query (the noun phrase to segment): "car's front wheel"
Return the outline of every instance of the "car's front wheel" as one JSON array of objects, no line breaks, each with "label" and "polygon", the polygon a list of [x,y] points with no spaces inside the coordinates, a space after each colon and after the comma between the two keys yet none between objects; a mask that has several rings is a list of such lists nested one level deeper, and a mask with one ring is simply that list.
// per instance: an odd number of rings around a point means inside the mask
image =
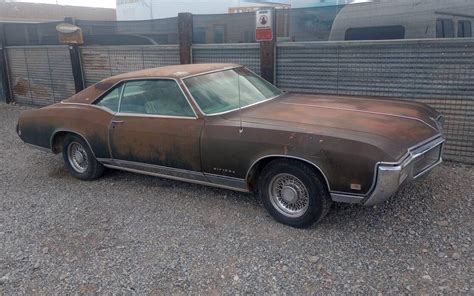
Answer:
[{"label": "car's front wheel", "polygon": [[76,178],[87,181],[96,179],[102,175],[104,171],[104,166],[95,159],[94,155],[85,140],[78,136],[73,134],[69,134],[64,139],[62,147],[62,152],[64,161],[70,173]]},{"label": "car's front wheel", "polygon": [[329,211],[332,202],[326,187],[318,174],[308,165],[296,160],[276,160],[265,166],[259,179],[259,193],[264,205],[270,214],[278,221],[287,225],[299,228],[305,228],[320,221]]}]

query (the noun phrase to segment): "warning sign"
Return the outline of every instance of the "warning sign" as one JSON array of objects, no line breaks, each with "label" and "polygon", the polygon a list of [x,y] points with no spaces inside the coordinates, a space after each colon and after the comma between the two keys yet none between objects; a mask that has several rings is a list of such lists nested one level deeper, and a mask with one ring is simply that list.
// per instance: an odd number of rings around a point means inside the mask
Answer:
[{"label": "warning sign", "polygon": [[270,10],[260,10],[256,11],[256,41],[260,42],[263,41],[269,41],[273,40],[273,32],[272,11]]}]

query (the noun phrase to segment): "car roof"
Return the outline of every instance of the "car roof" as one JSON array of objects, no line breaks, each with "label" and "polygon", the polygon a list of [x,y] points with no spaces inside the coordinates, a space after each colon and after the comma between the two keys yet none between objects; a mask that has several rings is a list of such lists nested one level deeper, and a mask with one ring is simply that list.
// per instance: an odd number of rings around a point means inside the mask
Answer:
[{"label": "car roof", "polygon": [[119,82],[126,80],[140,79],[161,78],[165,77],[166,78],[179,79],[194,75],[197,75],[208,72],[225,70],[237,67],[242,67],[241,65],[228,63],[216,63],[214,64],[193,64],[181,65],[165,66],[156,68],[152,68],[133,72],[126,73],[106,78],[82,91],[65,100],[66,103],[82,103],[89,104]]},{"label": "car roof", "polygon": [[117,81],[129,79],[142,78],[164,77],[175,78],[183,78],[189,76],[196,75],[208,72],[215,71],[224,70],[241,66],[242,65],[227,63],[211,63],[207,64],[194,64],[178,65],[166,66],[155,68],[146,69],[122,74],[105,79],[104,81],[111,80]]}]

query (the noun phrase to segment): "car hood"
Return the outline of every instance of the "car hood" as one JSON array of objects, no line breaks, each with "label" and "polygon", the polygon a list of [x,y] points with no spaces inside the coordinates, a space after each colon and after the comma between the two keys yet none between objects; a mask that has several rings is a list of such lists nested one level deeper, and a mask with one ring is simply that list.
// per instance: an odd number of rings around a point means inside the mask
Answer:
[{"label": "car hood", "polygon": [[[356,97],[295,94],[287,93],[276,99],[242,110],[242,120],[249,124],[267,125],[287,130],[300,131],[348,139],[368,143],[380,148],[390,155],[393,159],[397,159],[406,153],[408,149],[440,134],[434,119],[439,115],[434,109],[422,104],[401,101]],[[238,113],[233,113],[231,117],[238,118]]]}]

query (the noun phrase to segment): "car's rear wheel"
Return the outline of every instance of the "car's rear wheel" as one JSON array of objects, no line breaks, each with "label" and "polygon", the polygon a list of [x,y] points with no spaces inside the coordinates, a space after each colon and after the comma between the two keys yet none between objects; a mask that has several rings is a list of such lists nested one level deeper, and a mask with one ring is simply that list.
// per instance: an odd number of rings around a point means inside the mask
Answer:
[{"label": "car's rear wheel", "polygon": [[70,173],[76,178],[87,181],[96,179],[102,175],[104,171],[104,166],[96,160],[88,144],[80,137],[74,134],[69,134],[64,139],[62,147],[63,159]]},{"label": "car's rear wheel", "polygon": [[305,228],[320,221],[328,212],[332,202],[329,193],[319,175],[308,165],[296,160],[275,160],[268,164],[263,170],[259,179],[259,194],[262,199],[264,205],[270,214],[278,221],[287,225],[299,228]]}]

